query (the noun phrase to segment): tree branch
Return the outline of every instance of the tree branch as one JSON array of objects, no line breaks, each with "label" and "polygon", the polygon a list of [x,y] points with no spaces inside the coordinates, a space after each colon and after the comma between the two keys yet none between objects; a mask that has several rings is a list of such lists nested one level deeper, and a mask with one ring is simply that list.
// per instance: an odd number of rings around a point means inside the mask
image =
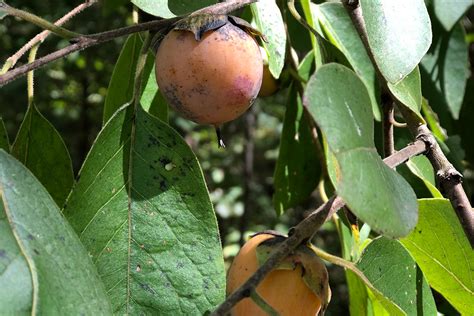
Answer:
[{"label": "tree branch", "polygon": [[[88,48],[111,40],[115,38],[144,31],[156,31],[164,29],[172,25],[184,17],[180,17],[151,21],[96,34],[81,36],[72,40],[72,44],[68,46],[36,60],[32,63],[21,66],[13,69],[0,76],[0,87],[24,75],[28,72],[39,68],[51,62],[68,55],[76,51]],[[233,11],[258,0],[237,0],[230,2],[220,3],[204,8],[193,13],[194,14],[200,13],[219,14],[227,14]]]},{"label": "tree branch", "polygon": [[[426,154],[436,172],[438,185],[443,193],[450,201],[460,221],[466,235],[472,247],[474,248],[474,212],[465,192],[462,186],[462,175],[453,166],[442,151],[432,133],[426,125],[412,119],[410,113],[406,110],[404,106],[397,106],[406,121],[409,129],[416,139],[424,140],[429,150]],[[386,91],[389,91],[386,79],[382,76],[369,45],[364,21],[362,15],[361,9],[357,1],[349,0],[343,0],[343,3],[354,25],[357,30],[378,75],[379,80]],[[396,97],[392,95],[392,99],[399,105]]]},{"label": "tree branch", "polygon": [[[44,41],[49,34],[51,34],[51,31],[45,30],[34,37],[26,44],[15,53],[15,54],[8,58],[5,64],[0,72],[1,75],[10,69],[10,68],[14,67],[17,61],[30,49],[35,45]],[[55,22],[54,24],[58,26],[62,25],[68,21],[76,15],[97,2],[98,1],[88,1],[77,6]]]},{"label": "tree branch", "polygon": [[[387,157],[391,155],[395,152],[394,143],[394,127],[393,123],[394,119],[394,106],[392,98],[388,95],[388,100],[384,100],[382,103],[383,117],[382,121],[383,135],[383,145],[384,157]],[[383,96],[381,100],[385,99]]]},{"label": "tree branch", "polygon": [[[225,300],[211,315],[226,315],[231,309],[235,305],[241,300],[250,296],[252,292],[265,277],[270,272],[299,245],[310,240],[315,233],[323,223],[330,219],[335,212],[344,206],[343,200],[339,196],[334,196],[313,212],[296,226],[290,230],[289,237],[276,248],[265,263],[240,287]],[[425,142],[421,140],[418,140],[393,155],[383,160],[391,168],[395,167],[405,162],[411,157],[424,153],[427,149]]]}]

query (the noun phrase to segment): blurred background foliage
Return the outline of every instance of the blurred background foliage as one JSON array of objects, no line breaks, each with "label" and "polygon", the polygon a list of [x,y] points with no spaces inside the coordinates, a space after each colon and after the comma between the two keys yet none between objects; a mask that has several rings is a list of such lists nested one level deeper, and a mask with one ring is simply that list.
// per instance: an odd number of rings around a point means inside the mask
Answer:
[{"label": "blurred background foliage", "polygon": [[[230,264],[232,258],[238,251],[242,243],[249,234],[266,229],[273,229],[285,232],[321,203],[317,190],[309,200],[277,217],[272,203],[273,187],[273,175],[278,154],[288,88],[284,84],[274,96],[258,99],[250,111],[238,119],[224,126],[223,133],[227,149],[218,149],[213,127],[199,126],[176,115],[170,110],[170,125],[179,131],[197,155],[202,167],[218,219],[226,262]],[[35,85],[35,100],[38,108],[63,136],[71,156],[76,175],[102,125],[103,106],[112,72],[125,38],[120,38],[105,44],[72,54],[37,71]],[[460,118],[456,121],[441,109],[439,115],[455,153],[459,156],[468,187],[474,188],[474,152],[472,123],[474,119],[474,79],[471,70]],[[94,33],[132,24],[132,5],[126,0],[106,0],[86,10],[66,24],[67,28],[83,34]],[[0,89],[0,114],[5,123],[12,144],[27,108],[26,79],[21,78]],[[0,58],[1,64],[41,30],[35,26],[10,17],[4,19],[0,25]],[[82,1],[46,0],[42,1],[24,0],[9,0],[10,5],[32,12],[51,21],[58,19]],[[328,311],[330,315],[348,314],[348,294],[343,270],[335,267],[329,267],[333,301]],[[286,19],[293,46],[300,59],[311,49],[308,33],[287,13]],[[319,232],[314,243],[332,253],[340,254],[340,242],[333,223],[328,221]],[[472,8],[462,22],[466,32],[466,39],[469,43],[470,62],[474,65],[474,12]],[[68,42],[51,35],[40,47],[39,56],[66,46]],[[376,134],[380,134],[380,126],[376,124]],[[25,63],[26,55],[17,64]],[[454,311],[447,306],[446,311]],[[244,10],[243,17],[249,13]],[[283,72],[283,78],[289,74]]]}]

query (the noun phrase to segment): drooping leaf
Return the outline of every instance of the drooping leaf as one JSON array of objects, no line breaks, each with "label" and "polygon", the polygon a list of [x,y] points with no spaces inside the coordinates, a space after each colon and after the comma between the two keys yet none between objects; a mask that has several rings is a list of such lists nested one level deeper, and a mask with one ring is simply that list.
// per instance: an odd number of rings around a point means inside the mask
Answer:
[{"label": "drooping leaf", "polygon": [[368,90],[375,119],[379,121],[381,117],[379,105],[380,101],[380,87],[377,80],[375,70],[364,46],[349,16],[341,3],[336,3],[332,2],[314,6],[314,13],[317,17],[327,39],[343,53],[356,73],[361,78]]},{"label": "drooping leaf", "polygon": [[421,199],[419,203],[419,221],[413,232],[401,241],[419,265],[430,285],[441,294],[462,314],[470,314],[474,305],[474,253],[467,239],[456,215],[449,201],[442,199]]},{"label": "drooping leaf", "polygon": [[147,80],[144,86],[140,102],[145,111],[159,118],[164,122],[168,122],[168,106],[166,101],[161,93],[158,88],[154,68],[154,56],[151,54],[149,54],[146,64],[144,74],[144,78],[149,73]]},{"label": "drooping leaf", "polygon": [[302,106],[301,99],[294,86],[292,86],[288,97],[287,108],[282,133],[279,155],[275,169],[274,180],[275,194],[274,192],[273,201],[276,212],[280,215],[289,208],[293,207],[309,198],[309,197],[316,187],[320,179],[321,170],[312,134],[312,127],[310,123],[311,118]]},{"label": "drooping leaf", "polygon": [[330,150],[335,155],[340,172],[336,177],[336,190],[354,213],[376,231],[394,238],[407,235],[413,228],[417,221],[417,206],[415,193],[405,180],[397,173],[385,165],[378,154],[374,145],[373,122],[370,104],[370,99],[364,84],[353,71],[339,64],[327,64],[320,68],[310,80],[306,88],[305,103],[326,137]]},{"label": "drooping leaf", "polygon": [[458,120],[465,91],[468,69],[468,47],[464,39],[464,31],[461,25],[457,24],[450,32],[444,32],[438,24],[434,23],[435,32],[436,36],[432,47],[423,59],[421,63],[424,96],[439,115],[443,124],[448,120],[445,114],[448,110],[454,120]]},{"label": "drooping leaf", "polygon": [[423,181],[425,185],[432,195],[433,197],[438,198],[442,198],[442,195],[436,187],[435,173],[433,168],[431,164],[426,156],[422,155],[421,156],[417,156],[410,158],[410,160],[406,162],[407,166],[413,174]]},{"label": "drooping leaf", "polygon": [[433,0],[434,11],[438,19],[444,27],[446,31],[450,31],[456,23],[463,15],[473,4],[473,0],[458,0],[454,1],[438,0]]},{"label": "drooping leaf", "polygon": [[152,15],[164,18],[170,18],[192,12],[204,7],[214,4],[218,2],[217,0],[153,0],[131,0],[132,3],[142,10]]},{"label": "drooping leaf", "polygon": [[34,176],[19,162],[4,151],[0,149],[0,193],[3,204],[0,208],[0,270],[0,310],[4,313],[22,314],[65,315],[79,314],[90,315],[109,315],[111,311],[105,290],[87,253],[74,232],[62,216],[58,207],[46,190]]},{"label": "drooping leaf", "polygon": [[[371,283],[389,300],[401,308],[406,315],[414,315],[418,314],[427,315],[436,315],[436,306],[429,286],[420,270],[408,252],[398,241],[389,239],[384,237],[379,237],[370,243],[363,253],[361,258],[357,265]],[[383,307],[390,311],[390,306],[387,306],[382,302]]]},{"label": "drooping leaf", "polygon": [[4,149],[7,152],[11,151],[10,150],[10,145],[7,131],[2,118],[0,116],[0,149]]},{"label": "drooping leaf", "polygon": [[423,0],[400,0],[396,1],[388,0],[360,0],[361,9],[366,28],[369,45],[379,69],[388,82],[395,83],[399,81],[412,72],[421,59],[425,54],[430,46],[432,38],[430,19]]},{"label": "drooping leaf", "polygon": [[203,313],[213,308],[225,298],[225,274],[218,231],[215,216],[197,159],[182,138],[165,123],[143,111],[140,106],[135,113],[130,105],[116,113],[99,134],[80,172],[80,179],[72,192],[64,211],[66,216],[88,250],[106,287],[116,313],[186,314]]},{"label": "drooping leaf", "polygon": [[74,177],[70,155],[64,142],[57,130],[51,124],[46,118],[42,116],[35,106],[31,104],[27,111],[11,149],[11,153],[30,170],[48,191],[59,206],[63,205],[72,187],[74,181]]},{"label": "drooping leaf", "polygon": [[414,70],[400,81],[395,84],[388,82],[388,87],[390,91],[393,95],[399,102],[399,104],[409,110],[417,120],[421,123],[425,123],[423,118],[420,112],[421,110],[422,95],[421,90],[421,84],[420,71],[417,65]]},{"label": "drooping leaf", "polygon": [[117,61],[110,80],[104,105],[103,120],[104,125],[116,111],[122,106],[127,103],[132,99],[135,79],[134,79],[137,60],[142,44],[142,42],[138,34],[133,34],[128,37],[121,51]]},{"label": "drooping leaf", "polygon": [[268,54],[269,62],[269,70],[275,78],[279,78],[285,62],[286,40],[286,33],[284,24],[280,9],[274,0],[261,0],[256,3],[251,4],[251,9],[257,25],[257,28],[264,34],[268,41],[263,43],[263,45]]}]

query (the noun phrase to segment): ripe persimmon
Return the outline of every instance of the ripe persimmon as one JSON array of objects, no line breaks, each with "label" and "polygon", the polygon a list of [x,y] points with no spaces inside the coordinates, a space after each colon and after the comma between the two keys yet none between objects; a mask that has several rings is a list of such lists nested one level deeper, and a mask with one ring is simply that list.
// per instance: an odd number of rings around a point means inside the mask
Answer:
[{"label": "ripe persimmon", "polygon": [[239,18],[216,16],[216,22],[206,15],[203,19],[207,24],[200,28],[191,24],[199,21],[198,17],[191,21],[188,29],[180,27],[172,30],[164,37],[157,51],[156,58],[156,74],[158,85],[169,104],[182,116],[199,124],[210,124],[217,127],[223,123],[233,120],[245,112],[257,97],[262,81],[263,64],[259,47],[254,37],[248,33],[246,27],[239,27]]},{"label": "ripe persimmon", "polygon": [[[277,312],[281,315],[317,315],[320,311],[325,309],[328,298],[325,294],[317,295],[313,290],[308,287],[303,278],[305,270],[302,264],[297,264],[292,268],[276,269],[269,273],[259,285],[256,290],[260,297],[264,300]],[[281,239],[281,237],[265,233],[261,233],[256,235],[246,242],[235,258],[228,272],[227,283],[227,294],[230,295],[250,277],[259,268],[259,261],[257,257],[257,247],[264,242],[276,237]],[[232,315],[267,315],[251,298],[245,298],[232,308]],[[327,286],[327,271],[319,258],[316,257],[317,262],[310,263],[319,270],[321,275],[315,277],[322,277],[321,283],[327,288],[324,290],[330,292]],[[295,257],[292,256],[287,263],[292,262]]]}]

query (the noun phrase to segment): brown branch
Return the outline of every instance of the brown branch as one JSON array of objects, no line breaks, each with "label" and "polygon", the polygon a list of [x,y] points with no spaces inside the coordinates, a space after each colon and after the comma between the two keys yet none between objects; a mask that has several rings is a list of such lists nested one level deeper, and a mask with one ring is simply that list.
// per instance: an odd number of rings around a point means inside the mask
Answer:
[{"label": "brown branch", "polygon": [[[174,17],[176,18],[165,19],[142,23],[105,32],[80,37],[72,40],[74,43],[66,47],[42,57],[29,64],[24,65],[13,69],[0,76],[0,87],[24,75],[28,72],[39,68],[51,62],[68,55],[76,51],[88,48],[111,40],[115,38],[144,31],[156,31],[165,29],[184,17]],[[200,10],[194,13],[226,14],[258,0],[236,0],[231,2],[219,3]]]},{"label": "brown branch", "polygon": [[[393,123],[394,119],[394,106],[392,98],[388,95],[388,100],[384,100],[382,103],[383,115],[382,123],[383,135],[383,145],[384,157],[387,157],[391,155],[395,152],[394,143],[394,127]],[[382,99],[386,99],[383,96]]]},{"label": "brown branch", "polygon": [[[330,219],[335,212],[344,206],[343,200],[339,196],[334,196],[307,217],[291,230],[288,238],[278,246],[263,265],[240,287],[225,300],[211,315],[226,315],[231,309],[235,305],[241,300],[250,296],[253,291],[264,278],[270,272],[299,245],[310,240],[315,233],[323,223]],[[414,143],[407,146],[393,155],[383,160],[391,168],[398,166],[412,157],[424,153],[427,149],[425,142],[421,140],[418,140]]]},{"label": "brown branch", "polygon": [[[15,66],[16,62],[29,50],[36,44],[44,41],[49,34],[51,34],[51,31],[45,30],[34,37],[26,44],[18,50],[15,54],[8,58],[2,70],[6,72],[9,69]],[[91,6],[98,2],[94,0],[95,1],[87,1],[77,6],[55,22],[54,24],[58,26],[62,25],[81,12]]]},{"label": "brown branch", "polygon": [[[429,149],[426,154],[436,172],[438,185],[443,193],[450,201],[460,221],[466,235],[472,247],[474,248],[474,212],[465,192],[462,186],[462,175],[453,166],[445,156],[429,128],[424,124],[422,124],[412,118],[412,116],[403,105],[399,104],[397,98],[392,95],[392,99],[396,102],[400,111],[405,119],[409,129],[416,139],[425,141],[426,145]],[[386,79],[382,76],[369,45],[364,21],[362,15],[361,9],[357,1],[349,0],[343,0],[343,3],[349,15],[363,42],[369,56],[376,70],[379,80],[386,91],[389,91]]]}]

